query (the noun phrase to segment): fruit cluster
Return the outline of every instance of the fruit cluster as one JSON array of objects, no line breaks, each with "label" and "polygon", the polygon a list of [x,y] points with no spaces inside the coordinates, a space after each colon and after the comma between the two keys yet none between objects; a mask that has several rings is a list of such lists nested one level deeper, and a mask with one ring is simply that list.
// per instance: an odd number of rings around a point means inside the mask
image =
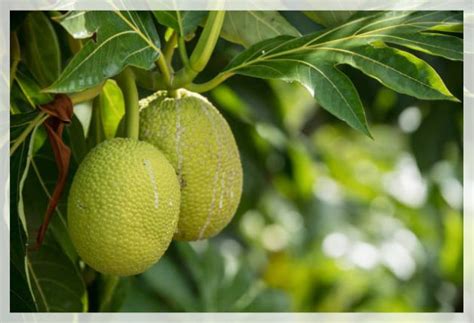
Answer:
[{"label": "fruit cluster", "polygon": [[230,221],[238,206],[242,190],[242,169],[237,146],[229,126],[214,106],[200,95],[184,90],[178,90],[176,97],[170,98],[164,90],[140,101],[140,140],[116,138],[103,142],[90,151],[75,174],[68,198],[68,224],[71,238],[79,254],[88,265],[102,273],[124,276],[142,273],[159,260],[168,247],[172,239],[189,241],[209,238],[220,232]]}]

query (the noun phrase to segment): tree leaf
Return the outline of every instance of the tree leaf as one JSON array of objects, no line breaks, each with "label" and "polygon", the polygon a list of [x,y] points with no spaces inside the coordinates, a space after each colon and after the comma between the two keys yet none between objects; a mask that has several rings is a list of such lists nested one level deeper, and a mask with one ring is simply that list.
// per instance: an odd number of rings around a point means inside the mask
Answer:
[{"label": "tree leaf", "polygon": [[[221,250],[210,241],[196,243],[174,242],[164,257],[148,271],[142,275],[145,285],[154,291],[157,299],[157,307],[170,306],[172,311],[186,311],[202,312],[239,311],[252,304],[267,288],[260,283],[258,289],[253,288],[252,279],[256,275],[250,271],[248,264],[241,259],[234,261],[241,262],[241,266],[235,270],[228,270],[226,258]],[[271,309],[273,302],[269,301],[267,310],[279,311],[283,308],[275,306]]]},{"label": "tree leaf", "polygon": [[40,11],[31,11],[28,15],[22,26],[23,45],[21,50],[24,54],[26,64],[37,80],[41,87],[45,87],[53,83],[59,75],[61,70],[61,56],[58,39],[54,29],[49,19],[45,13]]},{"label": "tree leaf", "polygon": [[457,100],[449,91],[444,84],[441,78],[432,67],[424,61],[409,53],[399,50],[384,46],[377,46],[370,45],[366,46],[358,47],[349,50],[327,47],[321,48],[334,54],[333,58],[336,62],[348,64],[359,69],[366,74],[376,79],[386,86],[398,92],[413,96],[420,99],[436,100],[439,99]]},{"label": "tree leaf", "polygon": [[300,36],[299,31],[290,24],[276,11],[227,11],[221,33],[221,37],[231,42],[239,44],[245,47],[248,47],[261,41],[281,35]]},{"label": "tree leaf", "polygon": [[30,274],[32,287],[38,306],[38,311],[45,312],[80,312],[87,311],[87,297],[85,285],[79,272],[69,258],[63,251],[50,232],[48,232],[40,250],[29,252],[28,257],[28,269]]},{"label": "tree leaf", "polygon": [[[30,291],[26,276],[25,275],[24,264],[20,263],[10,260],[10,280],[11,284],[10,291],[10,312],[35,312],[36,308]],[[17,239],[13,237],[13,231],[11,231],[11,238],[12,244],[11,249],[17,248],[13,244]],[[12,229],[16,228],[12,224]],[[23,255],[22,259],[26,259]]]},{"label": "tree leaf", "polygon": [[204,21],[208,13],[209,12],[203,11],[153,11],[153,13],[158,22],[163,25],[171,28],[178,32],[179,35],[185,36],[194,32],[199,25]]},{"label": "tree leaf", "polygon": [[109,275],[100,275],[98,282],[98,291],[100,303],[99,306],[99,312],[114,312],[118,311],[123,304],[125,300],[126,294],[129,287],[129,278]]},{"label": "tree leaf", "polygon": [[[42,123],[46,117],[43,113],[39,114],[37,106],[48,102],[52,100],[52,95],[40,92],[41,90],[37,82],[24,66],[21,65],[16,76],[16,81],[12,90],[11,101],[11,110],[15,111],[11,118],[12,123],[10,129],[10,146],[13,151],[18,148],[22,141],[27,139],[33,128],[38,122]],[[33,152],[39,149],[44,143],[46,139],[46,135],[43,128],[39,128],[34,140]]]},{"label": "tree leaf", "polygon": [[130,65],[145,69],[151,69],[159,54],[160,41],[151,16],[148,12],[129,12],[90,11],[86,12],[70,12],[61,18],[60,22],[73,36],[81,38],[96,35],[96,40],[90,39],[73,58],[56,81],[46,90],[49,92],[64,93],[77,92],[99,84],[106,79],[114,76],[121,72],[125,67]]},{"label": "tree leaf", "polygon": [[[234,58],[228,66],[226,72],[262,78],[301,82],[310,91],[324,108],[356,129],[369,135],[367,124],[357,92],[349,79],[333,66],[340,64],[348,64],[358,69],[396,91],[422,99],[437,100],[441,99],[456,100],[449,91],[435,70],[424,61],[409,53],[386,46],[382,41],[389,41],[395,37],[406,38],[405,47],[410,39],[409,35],[418,34],[434,26],[441,26],[445,23],[449,24],[459,19],[459,14],[450,12],[396,12],[377,13],[350,21],[343,25],[327,30],[301,37],[280,36],[257,43]],[[460,45],[453,36],[440,41],[437,37],[433,46],[442,46],[435,53],[445,55],[452,42],[454,50]],[[423,51],[428,52],[428,46],[424,45]],[[425,37],[424,42],[429,40]]]},{"label": "tree leaf", "polygon": [[461,38],[435,33],[420,33],[416,34],[403,34],[398,36],[386,35],[380,36],[388,43],[396,44],[432,55],[436,56],[440,56],[450,60],[461,61],[463,60],[463,42]]},{"label": "tree leaf", "polygon": [[102,123],[104,134],[106,139],[114,138],[117,131],[118,126],[125,113],[125,109],[123,97],[122,93],[116,82],[112,80],[108,80],[104,85],[100,94],[100,110]]},{"label": "tree leaf", "polygon": [[[31,161],[31,171],[25,183],[24,196],[25,209],[29,230],[34,232],[39,226],[43,222],[44,212],[48,207],[48,203],[54,190],[58,175],[56,162],[52,156],[51,146],[47,145],[39,151]],[[67,194],[73,176],[69,176],[62,196],[53,214],[48,230],[53,234],[54,238],[64,252],[72,262],[76,262],[78,258],[77,253],[68,234],[66,215],[66,209]],[[73,174],[73,167],[71,167],[71,174]],[[32,245],[36,242],[32,240]]]},{"label": "tree leaf", "polygon": [[[24,186],[24,182],[28,173],[31,159],[31,153],[33,149],[33,139],[40,123],[34,123],[32,130],[21,143],[18,148],[11,157],[10,163],[11,167],[10,188],[10,222],[11,226],[10,245],[10,261],[11,285],[10,290],[11,302],[10,309],[15,312],[30,311],[36,311],[36,306],[30,290],[29,281],[29,276],[26,265],[26,248],[28,236],[26,219],[23,208],[22,192]],[[10,135],[12,140],[16,140],[33,121],[39,116],[39,112],[35,111],[27,114],[15,115],[11,116],[11,131]]]},{"label": "tree leaf", "polygon": [[77,164],[81,164],[80,163],[86,155],[88,151],[87,143],[85,137],[85,135],[82,124],[76,115],[73,115],[72,121],[70,125],[66,128],[70,141],[69,145],[71,148],[73,157]]},{"label": "tree leaf", "polygon": [[348,11],[340,10],[338,11],[305,11],[304,14],[312,20],[319,24],[324,26],[331,27],[337,26],[348,21],[351,16],[355,14],[355,11]]},{"label": "tree leaf", "polygon": [[173,305],[177,311],[194,312],[200,308],[196,306],[199,301],[193,293],[192,289],[187,279],[183,274],[179,267],[167,257],[163,257],[159,262],[143,274],[143,277],[146,281],[148,285],[161,294],[166,295],[166,300]]},{"label": "tree leaf", "polygon": [[15,78],[16,83],[20,88],[23,95],[23,99],[29,104],[31,109],[36,109],[37,105],[45,104],[49,102],[53,99],[50,94],[41,92],[41,88],[37,81],[35,80],[33,76],[24,66],[20,66],[20,67],[17,71]]}]

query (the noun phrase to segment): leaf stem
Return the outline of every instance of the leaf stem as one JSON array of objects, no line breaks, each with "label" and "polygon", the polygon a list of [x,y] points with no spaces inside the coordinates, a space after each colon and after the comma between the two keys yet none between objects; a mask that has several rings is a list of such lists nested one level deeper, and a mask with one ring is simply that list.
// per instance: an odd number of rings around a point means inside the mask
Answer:
[{"label": "leaf stem", "polygon": [[178,48],[180,56],[183,66],[189,66],[189,59],[186,48],[184,36],[179,36],[178,41]]},{"label": "leaf stem", "polygon": [[17,138],[14,142],[10,149],[10,156],[12,156],[16,150],[25,140],[33,129],[38,125],[42,123],[49,117],[46,113],[41,111],[38,114],[30,123],[25,129]]},{"label": "leaf stem", "polygon": [[194,70],[201,71],[205,68],[213,52],[221,31],[225,16],[225,11],[211,11],[203,31],[197,44],[190,58],[190,64]]},{"label": "leaf stem", "polygon": [[213,52],[221,31],[225,16],[225,11],[211,11],[208,17],[202,33],[194,50],[189,59],[189,64],[182,69],[177,73],[172,85],[173,89],[183,87],[192,82],[195,77],[205,68]]},{"label": "leaf stem", "polygon": [[172,60],[173,54],[177,44],[178,39],[178,35],[176,31],[173,31],[171,35],[169,40],[167,41],[163,51],[163,54],[165,58],[166,63],[167,63],[170,70],[171,71],[173,71],[172,64]]},{"label": "leaf stem", "polygon": [[170,70],[167,63],[164,55],[160,49],[159,52],[159,56],[156,63],[161,72],[163,80],[165,84],[168,88],[171,86],[171,82],[172,78],[171,75]]},{"label": "leaf stem", "polygon": [[138,139],[139,133],[139,113],[138,96],[138,92],[137,87],[135,81],[135,76],[131,68],[127,68],[117,76],[116,80],[123,93],[125,106],[125,114],[126,136],[133,139]]},{"label": "leaf stem", "polygon": [[216,87],[223,82],[235,74],[231,73],[221,73],[209,81],[200,84],[190,83],[189,84],[185,86],[185,88],[191,91],[199,93],[206,92]]}]

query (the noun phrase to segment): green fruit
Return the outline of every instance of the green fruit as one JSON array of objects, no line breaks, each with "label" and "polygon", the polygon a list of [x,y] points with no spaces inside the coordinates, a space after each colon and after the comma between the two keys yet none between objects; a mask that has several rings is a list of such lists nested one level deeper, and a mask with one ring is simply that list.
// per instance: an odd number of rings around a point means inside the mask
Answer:
[{"label": "green fruit", "polygon": [[142,273],[158,260],[167,248],[177,227],[180,199],[179,184],[174,169],[159,150],[147,143],[131,139],[116,138],[102,143],[89,153],[80,165],[73,180],[68,199],[68,225],[72,241],[83,261],[99,272],[122,276]]},{"label": "green fruit", "polygon": [[181,188],[181,207],[177,231],[174,238],[178,240],[196,240],[208,238],[217,234],[230,222],[238,206],[242,190],[242,169],[237,146],[231,131],[225,120],[213,105],[201,95],[184,90],[178,90],[175,98],[167,97],[167,93],[163,91],[157,93],[141,101],[140,124],[140,139],[151,143],[162,151],[174,167],[178,175]]}]

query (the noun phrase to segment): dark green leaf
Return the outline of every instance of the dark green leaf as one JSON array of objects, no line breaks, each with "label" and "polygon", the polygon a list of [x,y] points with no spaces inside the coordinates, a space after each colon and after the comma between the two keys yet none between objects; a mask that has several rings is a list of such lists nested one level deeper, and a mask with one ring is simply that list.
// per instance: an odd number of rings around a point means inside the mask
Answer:
[{"label": "dark green leaf", "polygon": [[[16,270],[22,277],[22,270],[30,283],[36,304],[39,311],[82,311],[88,305],[82,278],[72,262],[74,255],[66,255],[63,250],[74,250],[68,238],[66,224],[60,222],[60,217],[53,218],[50,229],[44,244],[39,251],[33,251],[24,256],[29,233],[37,228],[49,198],[46,185],[54,185],[54,180],[47,183],[40,177],[40,170],[45,170],[37,166],[33,158],[34,139],[37,130],[43,119],[43,113],[35,112],[24,115],[13,115],[11,130],[14,143],[20,143],[11,158],[12,172],[12,221],[22,222],[24,236],[16,241],[12,239],[12,250],[17,250],[15,256],[11,258]],[[46,169],[51,175],[50,179],[57,177],[53,161],[53,166],[49,165]],[[25,129],[33,127],[32,131],[25,135]],[[61,247],[57,242],[56,236],[61,243]],[[36,207],[38,202],[43,207]],[[69,242],[69,249],[65,248]],[[61,216],[58,206],[58,214]],[[23,285],[20,280],[19,286]]]},{"label": "dark green leaf", "polygon": [[71,12],[61,18],[60,23],[75,37],[80,38],[89,37],[95,33],[97,40],[89,40],[74,57],[59,77],[47,90],[51,92],[66,93],[77,92],[99,84],[106,79],[114,76],[121,72],[125,67],[130,65],[145,69],[151,69],[159,54],[160,41],[151,16],[148,12],[121,12],[99,11],[91,11],[87,12]]},{"label": "dark green leaf", "polygon": [[162,303],[157,295],[148,285],[146,281],[142,280],[140,276],[133,276],[128,279],[129,283],[125,299],[121,308],[120,307],[120,312],[169,312],[172,310]]},{"label": "dark green leaf", "polygon": [[57,36],[53,27],[49,19],[44,12],[38,11],[34,11],[29,13],[23,25],[22,35],[24,36],[22,50],[24,54],[26,64],[37,80],[41,87],[45,87],[53,83],[59,75],[61,68],[61,55]]},{"label": "dark green leaf", "polygon": [[129,287],[129,277],[124,277],[105,275],[101,275],[99,281],[99,297],[100,301],[99,310],[101,312],[115,312],[119,310],[123,304]]},{"label": "dark green leaf", "polygon": [[369,45],[346,50],[343,49],[327,47],[323,48],[335,62],[349,64],[381,82],[386,86],[398,92],[410,95],[422,99],[434,100],[445,99],[457,101],[446,87],[441,78],[432,67],[424,61],[409,53],[399,50],[384,46],[373,46]]},{"label": "dark green leaf", "polygon": [[[35,154],[31,161],[31,171],[25,183],[25,187],[23,193],[24,196],[25,212],[30,232],[36,233],[36,229],[40,226],[49,201],[57,180],[57,166],[52,154],[49,144]],[[78,258],[77,253],[73,245],[68,233],[66,214],[66,205],[68,190],[72,177],[70,176],[67,181],[64,191],[49,225],[48,230],[52,232],[54,238],[59,245],[72,262],[76,262]],[[70,170],[72,175],[74,170],[71,162]],[[31,238],[36,238],[33,233]]]},{"label": "dark green leaf", "polygon": [[151,287],[161,295],[166,295],[167,302],[173,305],[173,307],[180,311],[193,312],[198,310],[197,303],[200,301],[195,297],[186,277],[184,277],[182,272],[179,267],[168,258],[164,257],[154,266],[143,274],[143,277],[149,285]]},{"label": "dark green leaf", "polygon": [[83,128],[78,118],[74,114],[71,124],[66,128],[69,135],[70,141],[70,147],[72,151],[72,154],[77,163],[80,164],[80,163],[88,152],[88,149]]},{"label": "dark green leaf", "polygon": [[[356,129],[368,134],[368,129],[360,100],[356,91],[350,80],[333,65],[340,64],[349,64],[397,91],[423,99],[435,100],[440,99],[456,100],[449,91],[435,70],[424,61],[409,53],[385,46],[381,41],[389,41],[395,37],[410,39],[410,35],[418,33],[433,27],[451,23],[459,19],[459,13],[445,12],[397,12],[376,13],[353,20],[335,28],[302,37],[280,36],[256,44],[236,57],[225,70],[229,72],[255,77],[299,82],[307,87],[323,107]],[[437,55],[446,54],[450,47],[448,43],[452,43],[452,49],[459,48],[459,42],[453,36],[442,40],[432,38],[434,46],[445,46],[436,52]],[[427,52],[428,48],[425,44],[422,51]]]},{"label": "dark green leaf", "polygon": [[290,24],[276,11],[227,11],[221,33],[221,37],[229,41],[248,47],[261,41],[281,35],[300,36],[299,31]]},{"label": "dark green leaf", "polygon": [[346,11],[340,10],[342,11],[305,11],[304,14],[317,23],[328,27],[332,27],[340,25],[345,22],[353,15],[354,15],[355,11]]},{"label": "dark green leaf", "polygon": [[[403,34],[398,36],[386,35],[379,36],[386,42],[400,45],[432,55],[439,56],[452,60],[461,61],[463,60],[463,42],[461,38],[434,33],[419,33],[417,34]],[[375,38],[378,35],[374,35]]]},{"label": "dark green leaf", "polygon": [[33,151],[33,139],[40,123],[37,122],[40,115],[37,111],[26,114],[13,115],[11,119],[11,131],[10,136],[12,141],[17,143],[18,137],[25,135],[25,130],[31,125],[32,129],[25,137],[21,139],[21,143],[11,157],[10,164],[11,164],[10,203],[10,221],[11,225],[10,246],[10,260],[11,286],[10,292],[11,298],[11,311],[35,311],[36,307],[29,286],[29,273],[26,266],[27,262],[26,251],[28,236],[27,224],[24,210],[23,199],[23,192],[24,184],[30,168],[32,149]]},{"label": "dark green leaf", "polygon": [[47,236],[39,251],[33,251],[28,253],[28,268],[31,279],[31,284],[38,306],[38,310],[42,312],[78,312],[87,311],[87,296],[85,286],[81,275],[74,265],[55,240],[51,233],[48,232]]},{"label": "dark green leaf", "polygon": [[37,105],[45,104],[51,101],[52,97],[50,94],[41,92],[41,87],[28,70],[20,66],[16,73],[15,80],[20,88],[23,95],[24,100],[30,105],[31,109],[35,109]]},{"label": "dark green leaf", "polygon": [[[197,312],[222,311],[240,311],[252,305],[255,300],[268,289],[261,283],[257,283],[257,289],[252,282],[254,275],[250,271],[245,261],[237,271],[227,271],[225,258],[220,250],[209,241],[192,243],[174,242],[167,254],[153,267],[142,275],[145,284],[141,284],[140,298],[147,294],[148,302],[153,303],[149,300],[154,298],[157,309],[164,306],[176,311],[193,311]],[[280,306],[271,309],[271,304],[276,305],[272,300],[268,300],[266,311],[282,310]],[[138,305],[127,299],[126,308],[136,310]],[[152,304],[146,304],[147,308]]]},{"label": "dark green leaf", "polygon": [[103,128],[101,108],[101,102],[100,97],[96,97],[93,101],[92,108],[92,114],[90,124],[89,131],[86,138],[87,146],[88,151],[100,143],[105,140],[104,128]]},{"label": "dark green leaf", "polygon": [[177,31],[179,35],[185,36],[195,31],[198,26],[203,22],[206,17],[208,13],[205,11],[154,11],[153,14],[160,24],[167,26]]},{"label": "dark green leaf", "polygon": [[[29,288],[27,280],[24,272],[24,264],[20,263],[20,265],[14,264],[16,263],[10,260],[10,280],[11,284],[10,293],[10,312],[35,312],[36,310]],[[11,241],[16,241],[12,236]]]}]

